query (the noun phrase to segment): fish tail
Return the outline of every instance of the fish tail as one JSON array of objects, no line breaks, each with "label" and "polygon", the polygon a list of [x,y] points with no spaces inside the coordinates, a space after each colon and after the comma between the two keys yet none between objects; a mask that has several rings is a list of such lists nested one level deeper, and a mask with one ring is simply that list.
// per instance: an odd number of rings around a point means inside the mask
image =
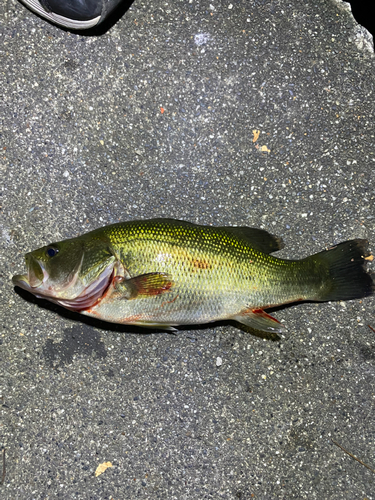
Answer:
[{"label": "fish tail", "polygon": [[323,273],[324,278],[313,300],[318,301],[327,301],[348,300],[357,299],[372,295],[375,291],[374,274],[371,274],[366,271],[366,264],[374,259],[368,250],[368,241],[363,239],[355,239],[347,241],[312,256],[307,259],[313,261]]}]

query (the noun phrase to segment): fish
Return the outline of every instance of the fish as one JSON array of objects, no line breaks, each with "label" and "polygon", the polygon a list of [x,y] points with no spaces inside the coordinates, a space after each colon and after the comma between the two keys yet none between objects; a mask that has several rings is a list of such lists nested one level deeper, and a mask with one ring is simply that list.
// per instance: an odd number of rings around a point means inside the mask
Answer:
[{"label": "fish", "polygon": [[340,243],[313,255],[297,260],[290,260],[274,257],[273,253],[283,248],[282,240],[262,229],[247,227],[226,226],[222,227],[207,226],[171,219],[149,219],[121,222],[103,227],[74,238],[50,244],[25,254],[27,274],[13,276],[13,284],[41,298],[46,299],[72,311],[113,323],[171,330],[180,325],[197,325],[225,320],[233,320],[254,329],[269,332],[281,332],[284,325],[265,311],[270,308],[301,301],[341,301],[361,298],[372,295],[375,290],[374,275],[367,271],[366,264],[373,259],[368,250],[368,240],[354,239]]}]

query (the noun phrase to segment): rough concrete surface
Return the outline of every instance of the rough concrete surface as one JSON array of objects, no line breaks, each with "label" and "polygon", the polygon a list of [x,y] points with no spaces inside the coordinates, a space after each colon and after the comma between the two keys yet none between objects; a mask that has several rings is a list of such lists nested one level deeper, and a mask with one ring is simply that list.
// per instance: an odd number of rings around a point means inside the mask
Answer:
[{"label": "rough concrete surface", "polygon": [[[371,36],[355,22],[347,3],[331,0],[136,1],[100,32],[79,34],[65,31],[40,19],[14,0],[7,0],[1,7],[1,165],[0,262],[1,422],[0,447],[5,448],[6,467],[1,499],[295,499],[375,499],[375,473],[344,452],[333,440],[374,470],[375,466],[375,335],[374,298],[339,303],[303,304],[279,309],[273,314],[288,326],[285,335],[272,339],[227,323],[180,329],[178,335],[99,323],[34,298],[12,286],[11,276],[24,271],[24,252],[116,221],[159,216],[179,218],[204,224],[257,226],[283,237],[286,246],[280,255],[292,258],[302,257],[349,238],[367,238],[375,251],[374,55]],[[95,469],[104,461],[113,465],[96,478]]]}]

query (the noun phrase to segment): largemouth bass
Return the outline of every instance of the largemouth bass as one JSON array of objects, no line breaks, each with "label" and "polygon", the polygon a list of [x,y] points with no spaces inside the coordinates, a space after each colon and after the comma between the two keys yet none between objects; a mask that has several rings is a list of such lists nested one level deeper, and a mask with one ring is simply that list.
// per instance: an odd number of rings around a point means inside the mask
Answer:
[{"label": "largemouth bass", "polygon": [[283,327],[277,320],[264,311],[268,308],[299,301],[330,301],[356,299],[371,295],[375,288],[373,276],[366,272],[367,261],[373,259],[368,252],[368,241],[361,239],[350,240],[301,260],[287,260],[274,257],[270,254],[283,246],[281,240],[261,229],[245,227],[219,227],[203,226],[171,219],[155,219],[119,223],[95,230],[81,236],[48,245],[25,255],[27,274],[14,276],[13,283],[41,298],[47,299],[70,310],[110,322],[168,329],[178,325],[191,325],[223,320],[234,320],[258,330],[277,332]]}]

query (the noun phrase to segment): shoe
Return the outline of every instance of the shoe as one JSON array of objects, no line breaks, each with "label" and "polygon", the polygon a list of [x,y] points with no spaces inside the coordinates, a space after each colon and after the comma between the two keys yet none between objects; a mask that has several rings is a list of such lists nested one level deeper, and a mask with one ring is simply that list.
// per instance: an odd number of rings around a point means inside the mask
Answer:
[{"label": "shoe", "polygon": [[80,30],[92,28],[106,19],[113,10],[119,5],[122,0],[21,0],[29,9],[59,26],[72,29]]}]

